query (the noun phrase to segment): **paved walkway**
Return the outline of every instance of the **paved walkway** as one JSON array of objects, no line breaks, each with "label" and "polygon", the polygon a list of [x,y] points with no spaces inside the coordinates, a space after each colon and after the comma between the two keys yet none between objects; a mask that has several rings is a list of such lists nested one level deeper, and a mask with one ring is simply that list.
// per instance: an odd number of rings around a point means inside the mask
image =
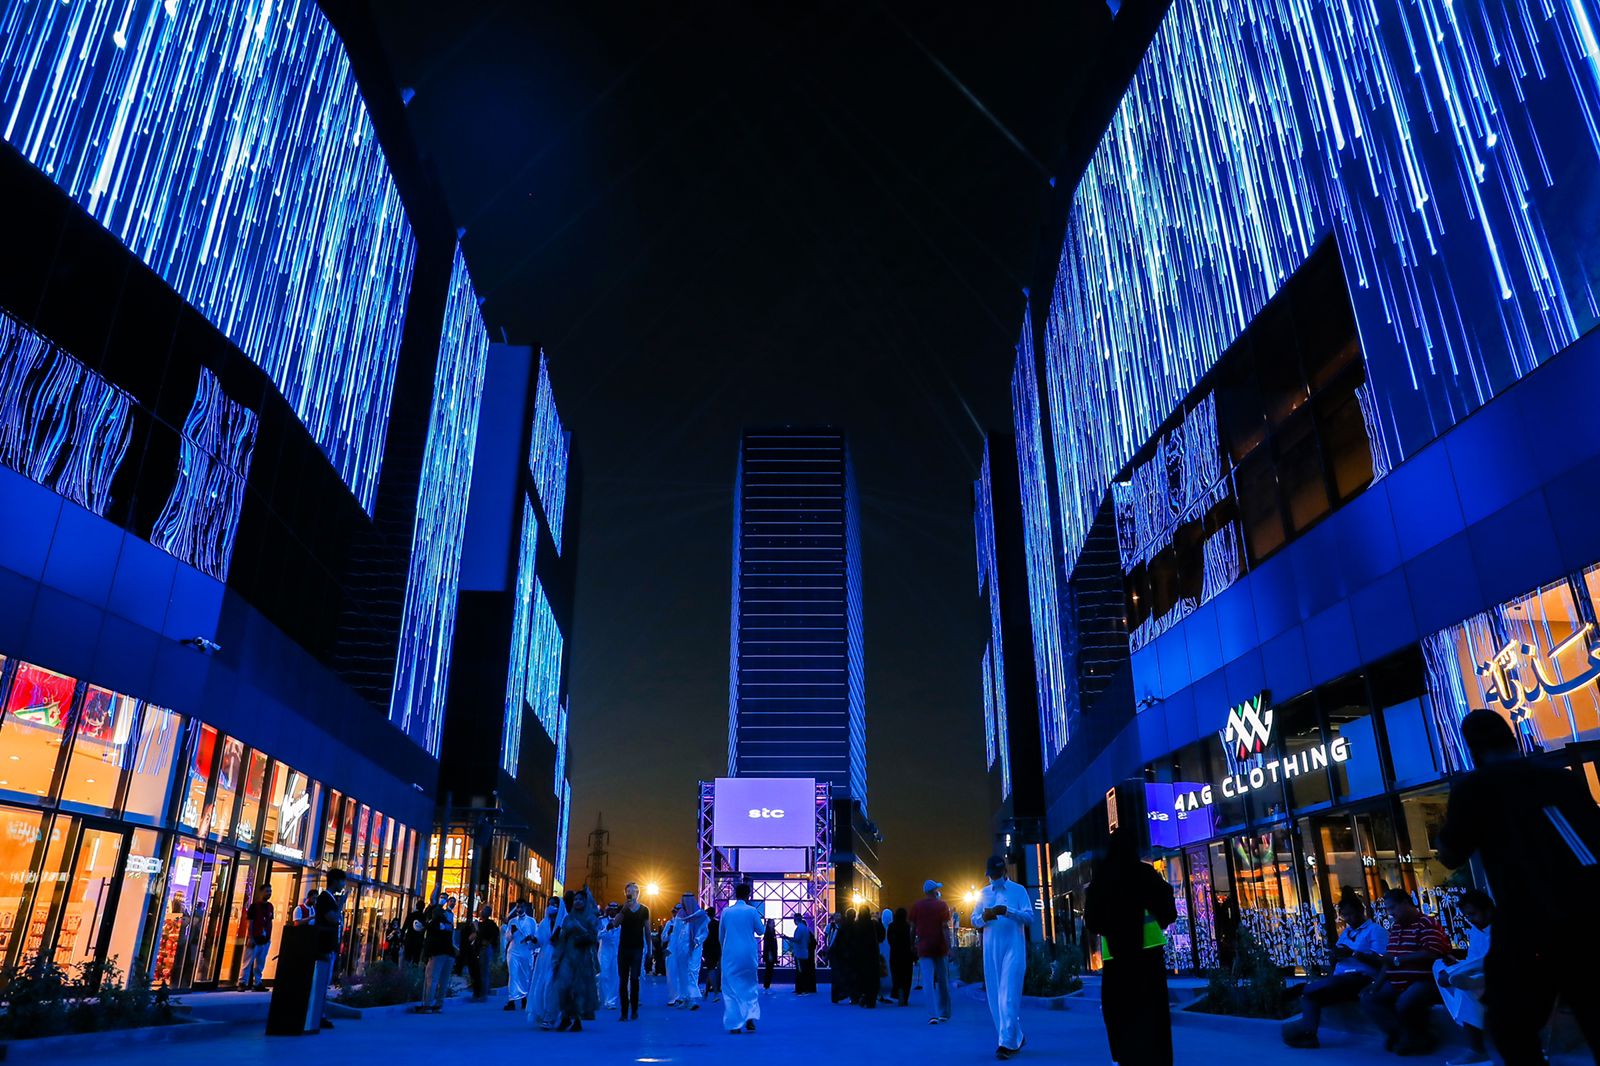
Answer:
[{"label": "paved walkway", "polygon": [[[826,994],[798,999],[786,988],[763,998],[763,1016],[758,1033],[734,1036],[722,1031],[720,1006],[712,1003],[695,1013],[664,1008],[664,984],[658,979],[647,983],[640,1021],[623,1024],[607,1011],[577,1035],[530,1029],[521,1014],[502,1012],[503,1000],[477,1006],[452,998],[438,1017],[376,1011],[310,1038],[266,1038],[256,1026],[220,1027],[216,1038],[174,1045],[130,1043],[116,1053],[116,1066],[168,1066],[176,1058],[239,1066],[305,1061],[481,1066],[533,1056],[559,1055],[556,1062],[737,1064],[761,1066],[764,1056],[789,1056],[806,1045],[849,1062],[908,1063],[993,1063],[995,1038],[984,1003],[963,990],[957,994],[955,1019],[948,1026],[928,1026],[924,1009],[881,1006],[873,1010],[830,1004]],[[1389,1059],[1374,1045],[1332,1033],[1319,1053],[1285,1050],[1270,1023],[1179,1017],[1175,1030],[1178,1063],[1290,1062],[1316,1066],[1355,1066]],[[1027,1010],[1023,1018],[1029,1044],[1019,1062],[1109,1064],[1097,1003],[1086,1001],[1067,1011]],[[1405,1061],[1438,1064],[1440,1056]],[[60,1056],[56,1061],[88,1061]]]}]

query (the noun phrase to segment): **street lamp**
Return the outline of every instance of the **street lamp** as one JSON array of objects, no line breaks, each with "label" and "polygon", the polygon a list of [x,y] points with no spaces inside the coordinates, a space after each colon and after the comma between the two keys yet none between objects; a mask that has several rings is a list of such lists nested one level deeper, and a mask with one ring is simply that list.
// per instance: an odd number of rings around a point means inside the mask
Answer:
[{"label": "street lamp", "polygon": [[970,907],[978,900],[978,893],[973,889],[969,888],[963,898],[965,904]]},{"label": "street lamp", "polygon": [[659,885],[653,881],[648,883],[644,886],[644,890],[647,897],[655,897],[659,891]]},{"label": "street lamp", "polygon": [[865,897],[858,893],[852,896],[852,903],[858,907],[865,903]]}]

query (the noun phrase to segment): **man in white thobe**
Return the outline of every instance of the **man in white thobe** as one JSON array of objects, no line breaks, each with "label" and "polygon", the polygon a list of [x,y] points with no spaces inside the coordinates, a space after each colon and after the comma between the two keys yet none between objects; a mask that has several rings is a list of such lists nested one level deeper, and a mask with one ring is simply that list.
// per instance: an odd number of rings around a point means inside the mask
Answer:
[{"label": "man in white thobe", "polygon": [[749,903],[751,891],[749,883],[739,883],[734,890],[734,902],[723,911],[719,925],[719,936],[722,947],[722,988],[724,1008],[723,1015],[724,1026],[730,1033],[753,1032],[760,1017],[759,986],[759,944],[764,925],[762,914]]},{"label": "man in white thobe", "polygon": [[618,962],[621,932],[619,921],[621,908],[617,903],[611,903],[600,923],[598,955],[598,1003],[605,1009],[617,1009],[619,996]]},{"label": "man in white thobe", "polygon": [[525,1006],[532,982],[536,920],[527,910],[525,905],[519,902],[514,907],[504,926],[504,952],[508,968],[507,1001],[503,1010],[509,1011]]},{"label": "man in white thobe", "polygon": [[681,975],[683,966],[685,950],[684,928],[682,918],[682,908],[680,904],[674,906],[671,917],[663,927],[661,938],[663,949],[666,954],[666,974],[669,999],[667,1006],[684,1006],[688,1005],[680,998]]},{"label": "man in white thobe", "polygon": [[678,997],[689,1004],[689,1010],[698,1010],[703,996],[699,978],[703,957],[703,949],[709,932],[710,918],[700,906],[697,897],[690,893],[684,893],[682,906],[684,916],[681,921],[685,929],[686,956],[680,975],[681,986]]},{"label": "man in white thobe", "polygon": [[998,1037],[997,1058],[1010,1058],[1020,1050],[1026,1041],[1019,1020],[1029,932],[1034,920],[1033,904],[1026,889],[1008,879],[1005,861],[1001,856],[992,856],[988,863],[989,884],[982,889],[970,915],[971,926],[981,931],[986,995]]}]

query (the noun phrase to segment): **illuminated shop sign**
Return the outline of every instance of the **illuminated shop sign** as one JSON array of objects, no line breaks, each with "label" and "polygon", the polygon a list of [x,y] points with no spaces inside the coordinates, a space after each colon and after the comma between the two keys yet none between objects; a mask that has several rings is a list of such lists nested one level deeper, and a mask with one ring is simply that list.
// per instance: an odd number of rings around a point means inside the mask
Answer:
[{"label": "illuminated shop sign", "polygon": [[[1326,768],[1332,763],[1345,763],[1351,758],[1348,738],[1337,737],[1278,759],[1263,759],[1254,766],[1242,766],[1219,782],[1176,794],[1173,810],[1181,814],[1212,805],[1219,790],[1223,798],[1234,799],[1272,784]],[[1229,710],[1225,727],[1221,734],[1224,745],[1242,760],[1266,755],[1271,737],[1274,711],[1265,707],[1267,694],[1263,693]]]},{"label": "illuminated shop sign", "polygon": [[[1485,696],[1517,718],[1525,717],[1535,703],[1563,695],[1596,682],[1600,677],[1600,651],[1589,641],[1595,627],[1592,623],[1585,623],[1552,649],[1547,662],[1531,645],[1514,640],[1508,642],[1492,658],[1479,664],[1476,673],[1485,680]],[[1572,677],[1565,679],[1560,677],[1565,663],[1573,668]]]}]

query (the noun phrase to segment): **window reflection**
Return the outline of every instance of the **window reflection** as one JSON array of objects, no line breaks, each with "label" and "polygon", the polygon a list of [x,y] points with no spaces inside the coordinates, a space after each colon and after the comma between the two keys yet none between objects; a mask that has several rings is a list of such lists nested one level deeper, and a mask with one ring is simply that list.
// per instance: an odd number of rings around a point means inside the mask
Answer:
[{"label": "window reflection", "polygon": [[133,731],[137,708],[137,700],[93,685],[87,687],[77,718],[67,770],[63,782],[61,797],[63,801],[107,811],[114,807],[118,788],[133,746]]},{"label": "window reflection", "polygon": [[210,830],[211,810],[207,803],[213,765],[217,754],[219,732],[211,726],[198,722],[198,728],[191,733],[185,783],[180,811],[180,822],[185,828],[202,832]]},{"label": "window reflection", "polygon": [[0,724],[0,789],[36,799],[47,796],[53,784],[77,682],[71,678],[24,662],[17,664],[4,707],[4,717]]},{"label": "window reflection", "polygon": [[163,708],[146,704],[140,721],[138,741],[129,779],[124,805],[125,817],[157,824],[165,818],[183,721],[181,716]]}]

